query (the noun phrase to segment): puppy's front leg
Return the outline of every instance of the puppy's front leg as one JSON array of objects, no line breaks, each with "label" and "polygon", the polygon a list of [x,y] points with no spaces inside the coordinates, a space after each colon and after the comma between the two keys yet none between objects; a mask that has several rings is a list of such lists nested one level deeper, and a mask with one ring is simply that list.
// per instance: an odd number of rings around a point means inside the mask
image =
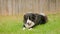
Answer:
[{"label": "puppy's front leg", "polygon": [[26,28],[24,24],[23,26],[23,30],[27,29]]},{"label": "puppy's front leg", "polygon": [[30,30],[32,30],[32,28],[27,29]]}]

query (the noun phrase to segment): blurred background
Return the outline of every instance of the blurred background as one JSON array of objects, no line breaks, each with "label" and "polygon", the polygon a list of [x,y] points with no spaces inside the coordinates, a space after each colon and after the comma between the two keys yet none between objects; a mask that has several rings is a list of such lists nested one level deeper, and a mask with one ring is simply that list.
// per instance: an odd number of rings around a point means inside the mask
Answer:
[{"label": "blurred background", "polygon": [[12,16],[19,15],[23,14],[27,12],[40,13],[40,12],[51,13],[59,12],[60,10],[60,0],[0,0],[0,15],[3,16]]},{"label": "blurred background", "polygon": [[[60,0],[0,0],[0,34],[60,34]],[[40,25],[34,28],[30,31],[28,29],[26,30],[22,30],[23,26],[23,16],[26,12],[27,14],[29,12],[36,13],[40,14],[42,12],[46,14],[48,18],[48,22],[44,25]]]}]

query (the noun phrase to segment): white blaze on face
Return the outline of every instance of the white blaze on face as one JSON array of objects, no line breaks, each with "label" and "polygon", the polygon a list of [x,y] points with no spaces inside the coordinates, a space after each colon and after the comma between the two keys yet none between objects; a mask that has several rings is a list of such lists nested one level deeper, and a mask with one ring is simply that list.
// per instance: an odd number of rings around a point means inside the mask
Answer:
[{"label": "white blaze on face", "polygon": [[[36,24],[30,20],[29,19],[28,17],[27,22],[25,25],[27,29],[28,28],[29,28],[33,26],[34,25]],[[31,24],[31,25],[26,24],[29,23]]]}]

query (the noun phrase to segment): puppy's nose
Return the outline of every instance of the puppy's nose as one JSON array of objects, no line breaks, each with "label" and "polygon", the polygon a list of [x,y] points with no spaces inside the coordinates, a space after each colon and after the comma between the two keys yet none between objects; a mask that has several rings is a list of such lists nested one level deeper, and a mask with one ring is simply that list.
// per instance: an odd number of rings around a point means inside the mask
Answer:
[{"label": "puppy's nose", "polygon": [[29,24],[28,22],[27,24]]},{"label": "puppy's nose", "polygon": [[29,25],[31,25],[31,23],[26,23]]}]

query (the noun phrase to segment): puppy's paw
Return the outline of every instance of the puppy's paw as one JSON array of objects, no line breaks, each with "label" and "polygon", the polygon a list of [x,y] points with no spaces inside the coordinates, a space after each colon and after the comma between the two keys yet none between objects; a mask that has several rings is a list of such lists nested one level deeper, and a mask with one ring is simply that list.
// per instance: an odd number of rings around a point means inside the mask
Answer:
[{"label": "puppy's paw", "polygon": [[25,30],[25,27],[22,29]]},{"label": "puppy's paw", "polygon": [[27,30],[32,30],[32,28],[31,28]]}]

